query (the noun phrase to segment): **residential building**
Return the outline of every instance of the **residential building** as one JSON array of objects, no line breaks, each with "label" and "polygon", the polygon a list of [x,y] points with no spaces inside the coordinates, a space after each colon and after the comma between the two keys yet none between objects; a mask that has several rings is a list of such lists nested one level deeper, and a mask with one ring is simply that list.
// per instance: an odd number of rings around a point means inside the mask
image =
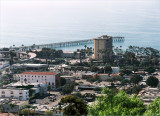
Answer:
[{"label": "residential building", "polygon": [[38,93],[42,96],[46,94],[47,94],[47,86],[45,82],[41,83],[22,83],[19,81],[15,83],[11,83],[5,86],[8,87],[14,87],[18,88],[16,87],[21,88],[25,88],[31,90],[32,90],[32,96]]},{"label": "residential building", "polygon": [[29,90],[22,89],[18,88],[10,87],[12,88],[1,88],[0,91],[0,98],[13,98],[21,100],[28,100],[29,98]]},{"label": "residential building", "polygon": [[60,86],[60,73],[50,72],[24,72],[20,74],[19,73],[20,82],[23,83],[44,83],[44,81],[47,85],[48,86],[52,87],[50,88],[55,88],[59,86]]},{"label": "residential building", "polygon": [[100,37],[94,39],[94,58],[97,60],[102,60],[107,56],[111,56],[112,54],[112,37],[110,36],[104,35]]}]

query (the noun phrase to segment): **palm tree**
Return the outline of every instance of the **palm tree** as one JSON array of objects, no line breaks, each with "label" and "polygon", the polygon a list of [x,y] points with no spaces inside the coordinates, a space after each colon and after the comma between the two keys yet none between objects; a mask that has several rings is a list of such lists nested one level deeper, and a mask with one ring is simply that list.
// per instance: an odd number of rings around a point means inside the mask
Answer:
[{"label": "palm tree", "polygon": [[9,51],[10,61],[10,65],[14,64],[13,63],[13,59],[16,55],[17,54],[13,51],[11,50]]},{"label": "palm tree", "polygon": [[34,43],[31,47],[32,51],[34,49],[36,45]]},{"label": "palm tree", "polygon": [[87,48],[87,45],[84,45],[85,49]]}]

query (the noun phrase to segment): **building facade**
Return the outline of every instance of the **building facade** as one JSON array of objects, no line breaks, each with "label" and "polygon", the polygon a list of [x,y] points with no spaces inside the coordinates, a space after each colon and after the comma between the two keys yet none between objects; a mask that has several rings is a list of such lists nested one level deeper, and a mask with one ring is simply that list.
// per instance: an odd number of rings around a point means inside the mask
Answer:
[{"label": "building facade", "polygon": [[49,72],[24,72],[20,74],[19,73],[20,82],[23,83],[29,83],[27,84],[32,83],[44,83],[44,81],[47,85],[48,86],[52,87],[50,88],[55,88],[59,86],[60,84],[60,75],[59,73]]},{"label": "building facade", "polygon": [[112,37],[110,36],[104,35],[100,37],[94,39],[94,58],[97,60],[102,60],[104,57],[112,55]]},{"label": "building facade", "polygon": [[0,89],[0,98],[13,98],[21,100],[28,100],[29,98],[29,90],[26,90],[14,88],[9,88],[11,89],[7,88],[5,89]]}]

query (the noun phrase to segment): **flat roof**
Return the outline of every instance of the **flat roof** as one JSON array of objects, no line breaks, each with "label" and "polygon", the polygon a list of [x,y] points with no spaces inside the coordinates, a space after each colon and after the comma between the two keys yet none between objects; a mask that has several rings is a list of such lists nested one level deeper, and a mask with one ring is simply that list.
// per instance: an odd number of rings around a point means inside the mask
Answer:
[{"label": "flat roof", "polygon": [[54,72],[24,72],[20,74],[33,75],[56,75],[56,73]]}]

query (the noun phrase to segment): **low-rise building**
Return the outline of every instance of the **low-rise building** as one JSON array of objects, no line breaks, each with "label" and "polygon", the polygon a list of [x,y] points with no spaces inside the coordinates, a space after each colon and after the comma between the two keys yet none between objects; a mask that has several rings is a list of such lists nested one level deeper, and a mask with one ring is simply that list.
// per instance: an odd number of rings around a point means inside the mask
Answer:
[{"label": "low-rise building", "polygon": [[5,88],[1,88],[0,91],[0,98],[13,98],[21,100],[28,100],[29,98],[29,90],[25,90],[25,89],[10,87],[12,88],[7,87]]},{"label": "low-rise building", "polygon": [[76,78],[73,76],[61,76],[62,79],[63,77],[66,81],[66,84],[69,84],[75,81]]},{"label": "low-rise building", "polygon": [[69,51],[63,51],[62,57],[65,58],[71,58],[76,57],[74,58],[79,58],[79,54],[81,54],[79,52]]},{"label": "low-rise building", "polygon": [[2,107],[3,112],[9,113],[8,112],[16,113],[20,111],[21,110],[26,107],[27,104],[28,106],[28,101],[20,101],[16,99],[4,98],[6,99],[0,99],[1,109]]},{"label": "low-rise building", "polygon": [[31,90],[32,90],[33,95],[38,93],[42,96],[46,94],[47,94],[47,86],[45,82],[43,83],[24,83],[19,82],[15,83],[12,83],[5,86],[12,87],[25,88]]},{"label": "low-rise building", "polygon": [[44,82],[48,85],[46,86],[50,86],[52,88],[58,88],[56,87],[60,86],[60,75],[59,73],[51,72],[24,72],[20,74],[19,73],[20,82],[23,83],[44,83]]},{"label": "low-rise building", "polygon": [[118,74],[120,70],[120,68],[118,67],[111,67],[112,69],[112,74]]}]

